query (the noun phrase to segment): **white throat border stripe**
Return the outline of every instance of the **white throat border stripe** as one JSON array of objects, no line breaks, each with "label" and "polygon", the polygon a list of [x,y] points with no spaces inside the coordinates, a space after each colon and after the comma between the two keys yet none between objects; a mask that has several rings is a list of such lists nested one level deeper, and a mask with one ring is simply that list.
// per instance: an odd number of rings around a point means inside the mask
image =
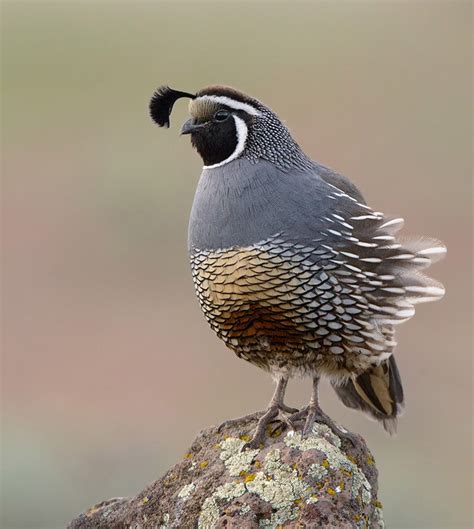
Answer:
[{"label": "white throat border stripe", "polygon": [[261,115],[261,112],[251,105],[246,103],[241,102],[225,96],[204,95],[198,97],[193,101],[203,100],[207,100],[218,103],[222,104],[236,110],[241,110],[246,112],[251,115],[256,116]]},{"label": "white throat border stripe", "polygon": [[219,167],[224,165],[236,159],[243,152],[248,134],[248,129],[246,124],[244,120],[237,116],[233,115],[236,127],[237,137],[237,143],[236,147],[234,151],[229,157],[222,161],[212,165],[204,166],[203,169],[210,169]]}]

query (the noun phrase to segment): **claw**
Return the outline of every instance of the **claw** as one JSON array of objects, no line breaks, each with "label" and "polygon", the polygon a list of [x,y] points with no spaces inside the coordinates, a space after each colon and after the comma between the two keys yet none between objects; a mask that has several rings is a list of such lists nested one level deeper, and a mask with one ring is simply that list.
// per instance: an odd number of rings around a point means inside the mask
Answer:
[{"label": "claw", "polygon": [[284,431],[285,427],[291,430],[295,430],[295,425],[291,417],[288,417],[285,412],[289,410],[295,411],[295,410],[284,405],[276,405],[268,408],[264,415],[259,420],[252,439],[243,446],[243,450],[250,449],[256,449],[260,447],[264,444],[265,438],[267,431],[267,427],[273,423],[277,423],[275,427],[268,430],[268,435],[273,436],[281,429]]},{"label": "claw", "polygon": [[303,428],[302,437],[305,438],[309,436],[312,432],[313,427],[316,422],[324,424],[330,428],[335,435],[342,439],[350,441],[355,447],[358,443],[358,438],[356,435],[341,429],[333,420],[318,407],[310,406],[305,410],[306,414],[306,420]]},{"label": "claw", "polygon": [[308,408],[309,407],[306,407],[292,414],[289,418],[289,420],[293,423],[295,423],[305,418],[307,414]]},{"label": "claw", "polygon": [[272,423],[276,423],[275,427],[268,430],[268,435],[272,437],[281,429],[283,430],[286,428],[290,431],[297,431],[296,423],[305,419],[301,437],[306,438],[312,433],[313,427],[316,422],[327,425],[337,437],[350,441],[356,447],[358,443],[358,436],[342,429],[327,415],[318,407],[312,406],[308,406],[288,416],[280,406],[272,406],[260,417],[252,439],[243,446],[243,450],[252,449],[258,449],[263,447],[268,428]]},{"label": "claw", "polygon": [[260,447],[260,445],[264,443],[265,437],[266,429],[273,419],[273,418],[277,416],[279,412],[278,406],[270,406],[264,414],[259,420],[252,439],[243,446],[243,450],[250,449],[256,449]]},{"label": "claw", "polygon": [[276,426],[270,430],[269,435],[273,438],[279,430],[284,431],[285,427],[290,431],[295,431],[296,427],[291,418],[284,414],[280,412],[279,415],[272,420],[271,423],[276,423]]}]

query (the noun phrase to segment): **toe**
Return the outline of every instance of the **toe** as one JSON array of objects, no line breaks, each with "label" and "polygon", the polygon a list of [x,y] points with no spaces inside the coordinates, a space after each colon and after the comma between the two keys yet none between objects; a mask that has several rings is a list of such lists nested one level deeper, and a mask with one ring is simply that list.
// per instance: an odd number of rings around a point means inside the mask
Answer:
[{"label": "toe", "polygon": [[293,414],[297,413],[299,410],[295,408],[290,407],[284,404],[281,404],[280,407],[281,410],[286,413]]},{"label": "toe", "polygon": [[251,439],[251,440],[243,445],[242,450],[243,451],[257,449],[261,448],[261,447],[263,443],[258,439]]},{"label": "toe", "polygon": [[307,415],[305,423],[302,434],[302,437],[305,438],[309,436],[312,432],[313,426],[315,422],[317,414],[316,409],[312,408],[308,408]]}]

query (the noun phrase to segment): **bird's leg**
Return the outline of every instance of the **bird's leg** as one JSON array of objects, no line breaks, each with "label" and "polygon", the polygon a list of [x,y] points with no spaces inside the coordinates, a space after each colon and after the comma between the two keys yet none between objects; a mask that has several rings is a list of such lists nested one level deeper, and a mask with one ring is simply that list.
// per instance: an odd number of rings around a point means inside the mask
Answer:
[{"label": "bird's leg", "polygon": [[306,437],[311,434],[314,423],[317,422],[327,425],[332,430],[334,434],[341,438],[350,440],[354,446],[357,442],[357,437],[353,434],[343,430],[326,414],[321,409],[319,403],[319,376],[314,376],[311,397],[308,406],[300,413],[290,417],[290,421],[294,421],[301,418],[304,412],[306,416],[305,424],[303,428],[302,437]]},{"label": "bird's leg", "polygon": [[303,437],[307,437],[312,431],[312,429],[319,411],[321,411],[319,407],[319,382],[320,378],[317,376],[313,376],[313,379],[311,397],[309,403],[306,409],[306,419],[302,434]]},{"label": "bird's leg", "polygon": [[282,421],[286,423],[289,427],[293,429],[293,425],[289,419],[281,412],[287,412],[291,413],[297,411],[285,405],[283,401],[289,378],[282,375],[278,379],[276,389],[264,415],[260,417],[252,439],[244,445],[244,449],[249,448],[258,448],[264,440],[267,426],[279,416],[281,416]]}]

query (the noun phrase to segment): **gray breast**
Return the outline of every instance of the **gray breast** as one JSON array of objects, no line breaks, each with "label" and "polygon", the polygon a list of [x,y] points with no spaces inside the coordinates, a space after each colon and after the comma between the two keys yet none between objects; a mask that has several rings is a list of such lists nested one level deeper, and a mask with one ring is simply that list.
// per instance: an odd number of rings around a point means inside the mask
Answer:
[{"label": "gray breast", "polygon": [[327,198],[329,186],[314,172],[297,170],[283,171],[265,161],[251,162],[245,159],[239,159],[221,167],[203,170],[196,192],[189,223],[189,250],[198,249],[215,249],[239,246],[247,246],[266,239],[272,235],[283,232],[293,240],[317,239],[321,215],[330,205]]}]

